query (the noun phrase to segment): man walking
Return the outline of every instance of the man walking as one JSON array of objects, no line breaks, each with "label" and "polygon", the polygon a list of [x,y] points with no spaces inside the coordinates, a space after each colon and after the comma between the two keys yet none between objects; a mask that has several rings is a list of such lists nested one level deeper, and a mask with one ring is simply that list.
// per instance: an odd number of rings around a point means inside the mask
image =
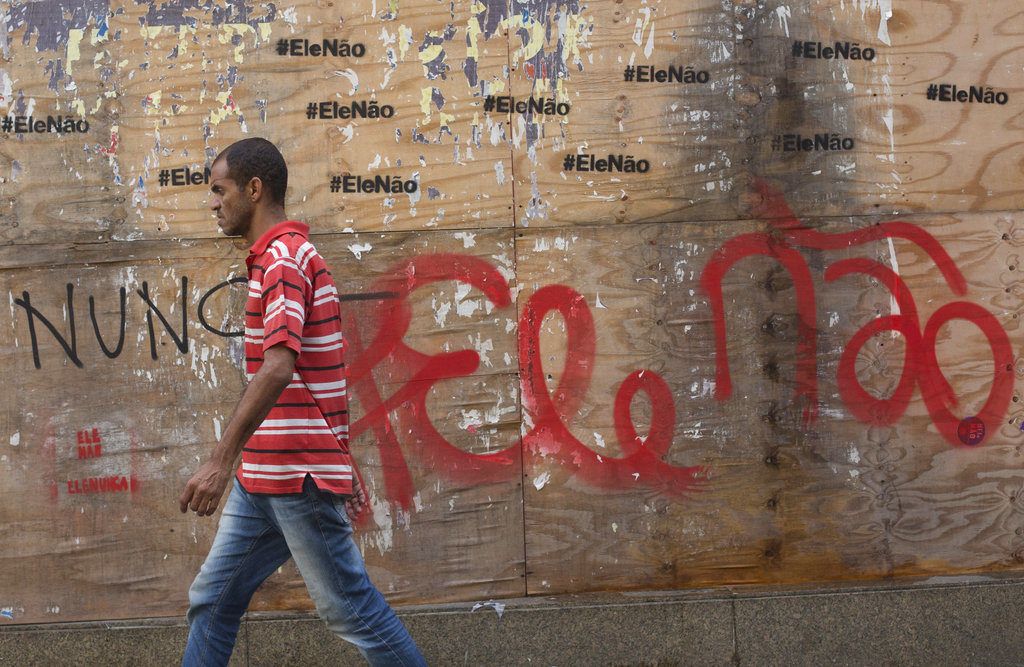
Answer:
[{"label": "man walking", "polygon": [[[217,155],[211,170],[211,209],[216,213],[219,227],[228,236],[242,236],[252,245],[247,261],[249,280],[245,317],[245,342],[247,386],[213,453],[188,482],[180,498],[180,510],[206,517],[214,513],[230,480],[232,484],[211,550],[189,591],[189,634],[183,665],[225,665],[230,657],[243,613],[257,587],[290,557],[294,558],[319,614],[333,632],[355,645],[372,665],[422,665],[426,663],[403,625],[370,581],[352,535],[349,517],[357,515],[365,502],[348,449],[348,407],[337,289],[324,261],[308,239],[308,226],[286,218],[284,203],[287,184],[287,165],[277,148],[266,139],[254,138],[236,142]],[[239,452],[242,465],[234,472]]]}]

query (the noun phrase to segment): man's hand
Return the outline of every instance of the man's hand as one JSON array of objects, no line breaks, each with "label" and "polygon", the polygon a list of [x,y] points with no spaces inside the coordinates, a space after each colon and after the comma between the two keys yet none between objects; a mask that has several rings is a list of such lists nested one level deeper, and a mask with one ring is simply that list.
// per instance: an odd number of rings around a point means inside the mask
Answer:
[{"label": "man's hand", "polygon": [[352,494],[346,500],[345,507],[350,520],[355,520],[363,510],[367,503],[367,498],[363,489],[359,481],[358,475],[353,475],[353,487]]},{"label": "man's hand", "polygon": [[183,514],[190,509],[200,516],[209,516],[215,512],[228,482],[231,478],[231,471],[226,469],[212,461],[208,461],[202,465],[187,483],[179,499],[180,510]]},{"label": "man's hand", "polygon": [[186,485],[179,499],[180,509],[183,514],[190,509],[200,516],[209,516],[215,512],[235,467],[235,463],[244,445],[263,421],[280,395],[292,378],[297,352],[279,343],[264,352],[264,362],[245,390],[221,438],[214,448],[209,460],[199,468]]}]

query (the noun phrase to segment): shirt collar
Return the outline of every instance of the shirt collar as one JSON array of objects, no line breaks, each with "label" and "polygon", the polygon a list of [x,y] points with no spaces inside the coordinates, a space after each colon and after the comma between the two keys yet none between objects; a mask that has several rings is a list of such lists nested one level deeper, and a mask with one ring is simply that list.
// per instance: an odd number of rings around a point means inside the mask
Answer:
[{"label": "shirt collar", "polygon": [[308,225],[298,221],[290,220],[278,223],[265,232],[251,247],[249,257],[251,258],[263,254],[271,242],[275,239],[287,233],[297,233],[308,239],[309,229]]}]

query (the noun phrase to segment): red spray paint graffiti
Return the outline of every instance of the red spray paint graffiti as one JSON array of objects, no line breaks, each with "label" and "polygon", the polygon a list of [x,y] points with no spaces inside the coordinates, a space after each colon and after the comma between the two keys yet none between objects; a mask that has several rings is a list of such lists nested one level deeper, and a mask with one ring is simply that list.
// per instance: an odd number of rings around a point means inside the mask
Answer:
[{"label": "red spray paint graffiti", "polygon": [[[73,444],[69,438],[57,438],[59,419],[52,418],[47,421],[46,435],[41,452],[43,457],[45,474],[51,504],[57,505],[63,493],[66,500],[75,495],[130,493],[134,499],[140,490],[139,471],[140,466],[138,441],[132,431],[127,436],[127,452],[122,437],[120,447],[108,448],[109,442],[98,427],[83,428],[76,430]],[[122,465],[110,464],[110,458],[123,462],[127,453],[127,469]],[[95,463],[102,464],[98,466],[88,465]]]},{"label": "red spray paint graffiti", "polygon": [[[603,456],[579,440],[570,428],[590,389],[597,345],[594,321],[582,295],[566,285],[550,285],[537,289],[523,304],[518,323],[520,382],[527,432],[498,451],[481,454],[465,451],[445,439],[428,416],[428,398],[440,382],[470,376],[482,359],[474,349],[426,355],[404,343],[414,316],[410,297],[417,289],[443,281],[455,281],[480,292],[495,309],[512,308],[511,289],[499,270],[482,259],[453,254],[416,256],[397,265],[359,298],[377,300],[367,322],[342,300],[342,312],[349,350],[349,383],[363,416],[349,428],[352,438],[371,432],[378,445],[386,497],[406,509],[413,507],[415,490],[407,457],[453,482],[468,485],[517,480],[520,458],[559,466],[587,485],[606,490],[639,488],[677,498],[702,488],[708,472],[700,466],[674,466],[666,462],[677,420],[675,398],[665,379],[650,369],[637,369],[622,380],[613,399],[612,417],[621,457]],[[836,260],[823,271],[826,284],[857,275],[871,276],[891,293],[900,313],[874,319],[852,335],[840,357],[837,380],[841,399],[856,419],[874,425],[892,425],[905,414],[917,386],[936,429],[952,444],[978,445],[986,439],[986,426],[1000,423],[1012,395],[1012,352],[1006,333],[992,313],[969,301],[954,301],[939,308],[921,327],[916,303],[903,279],[883,264],[865,258]],[[967,294],[966,280],[938,241],[919,227],[903,222],[887,222],[847,233],[825,233],[803,227],[780,196],[761,183],[762,204],[757,215],[772,222],[769,232],[744,234],[728,240],[709,259],[701,275],[701,285],[709,297],[716,340],[716,399],[726,401],[732,393],[725,319],[724,277],[739,261],[756,255],[777,260],[793,279],[799,323],[797,330],[797,399],[805,402],[805,420],[816,419],[818,384],[815,282],[802,250],[837,251],[888,238],[914,244],[932,259],[955,297]],[[994,378],[984,405],[977,414],[961,420],[953,413],[959,399],[940,368],[935,350],[941,328],[957,319],[971,323],[985,335],[993,354]],[[875,334],[900,332],[907,348],[897,389],[888,398],[877,398],[865,390],[856,376],[857,355]],[[549,392],[540,348],[542,323],[548,314],[557,314],[565,324],[565,367],[554,390]],[[33,320],[38,318],[78,367],[73,315],[73,284],[67,284],[70,344],[31,303],[27,291],[16,304],[26,308],[36,368],[41,367]],[[149,298],[145,281],[139,293],[168,330],[182,354],[188,351],[187,278],[182,278],[182,334],[177,336]],[[52,428],[44,444],[52,502],[58,502],[57,441]],[[84,461],[107,456],[107,443],[91,432],[79,436]],[[646,435],[639,434],[630,407],[639,393],[650,403],[651,422]],[[247,281],[237,277],[213,288],[200,299],[199,317],[204,329],[221,336],[242,335],[212,328],[203,315],[203,302],[220,289]],[[406,379],[386,396],[377,377],[390,371],[399,368]],[[138,489],[133,436],[128,489]],[[97,339],[106,358],[117,358],[123,346],[108,351],[93,317]],[[120,340],[124,338],[125,288],[121,288]],[[151,316],[147,313],[152,359],[157,360]]]},{"label": "red spray paint graffiti", "polygon": [[[831,282],[853,274],[866,274],[876,279],[890,291],[901,313],[874,319],[853,335],[841,356],[837,380],[842,399],[856,419],[868,423],[888,426],[904,415],[916,385],[921,388],[922,397],[933,423],[946,440],[953,444],[980,444],[985,437],[974,427],[966,437],[961,431],[963,422],[952,413],[959,400],[939,366],[936,351],[938,333],[944,325],[955,320],[969,321],[983,332],[993,353],[994,377],[987,400],[980,412],[967,420],[974,424],[996,424],[1003,418],[1012,395],[1012,350],[1004,329],[990,312],[971,302],[957,301],[944,305],[929,318],[922,333],[914,299],[902,278],[886,266],[867,259],[846,259],[826,267],[825,280]],[[799,319],[797,357],[797,398],[805,400],[805,422],[814,422],[817,407],[816,308],[814,285],[810,270],[799,249],[826,251],[845,249],[884,239],[901,239],[919,246],[934,261],[954,295],[964,296],[967,291],[965,278],[939,242],[927,232],[911,224],[892,221],[847,233],[824,233],[803,227],[779,193],[774,192],[764,182],[758,184],[762,201],[756,216],[770,220],[771,232],[746,234],[733,238],[714,253],[701,276],[702,287],[709,296],[714,318],[716,342],[716,399],[725,400],[732,396],[722,283],[725,274],[740,260],[757,254],[777,259],[793,278]],[[856,377],[855,362],[861,349],[873,335],[886,331],[899,331],[907,346],[899,385],[889,398],[877,399],[864,390]]]},{"label": "red spray paint graffiti", "polygon": [[[562,286],[547,286],[534,293],[526,304],[519,325],[519,353],[523,371],[523,403],[535,423],[522,442],[527,452],[554,457],[562,466],[571,469],[587,483],[603,489],[632,488],[639,485],[672,496],[684,495],[698,486],[705,472],[701,466],[679,467],[665,463],[676,421],[674,398],[666,382],[652,370],[635,371],[624,380],[616,393],[613,412],[615,431],[624,456],[620,458],[604,458],[575,438],[567,425],[587,393],[593,368],[596,336],[590,310],[582,296],[570,288]],[[566,324],[566,359],[564,372],[553,394],[549,394],[545,383],[542,356],[539,352],[541,322],[550,311],[559,311]],[[630,413],[631,400],[639,392],[646,393],[651,403],[651,424],[646,440],[637,434]]]},{"label": "red spray paint graffiti", "polygon": [[[397,433],[411,433],[403,445],[422,465],[458,483],[474,484],[513,479],[518,470],[519,451],[546,457],[571,470],[586,483],[604,489],[645,487],[675,497],[697,488],[705,471],[699,467],[674,467],[663,460],[670,446],[676,418],[674,399],[666,382],[651,370],[640,370],[627,377],[620,386],[614,403],[614,425],[623,457],[601,456],[574,436],[567,424],[588,391],[596,347],[596,333],[590,311],[582,296],[566,286],[546,286],[530,296],[519,323],[519,355],[524,365],[522,379],[523,403],[533,423],[524,437],[489,455],[465,452],[444,439],[427,416],[426,401],[429,390],[441,380],[467,376],[476,370],[481,357],[472,349],[426,356],[402,342],[411,322],[412,312],[408,297],[417,288],[440,281],[455,280],[481,291],[498,309],[512,305],[508,283],[494,267],[479,259],[454,254],[413,257],[391,272],[401,280],[383,279],[371,289],[389,294],[376,309],[375,338],[367,344],[360,339],[353,313],[345,312],[350,357],[349,382],[365,414],[349,428],[352,438],[371,430],[377,438],[387,496],[405,509],[413,505],[414,485]],[[564,372],[554,392],[549,394],[539,348],[541,322],[549,312],[558,312],[565,321],[567,358]],[[371,371],[384,361],[412,370],[412,377],[389,397],[383,398]],[[651,424],[647,437],[639,436],[630,414],[631,401],[641,391],[651,400]]]}]

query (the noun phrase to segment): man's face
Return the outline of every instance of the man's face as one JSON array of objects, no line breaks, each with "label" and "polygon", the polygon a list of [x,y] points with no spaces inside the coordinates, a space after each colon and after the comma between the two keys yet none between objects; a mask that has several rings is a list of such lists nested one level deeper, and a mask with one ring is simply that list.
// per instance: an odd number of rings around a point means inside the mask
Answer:
[{"label": "man's face", "polygon": [[216,214],[218,221],[218,226],[226,236],[244,236],[248,231],[251,225],[254,206],[247,192],[240,188],[238,184],[228,175],[228,168],[227,161],[223,159],[215,163],[211,171],[211,188],[210,209]]}]

